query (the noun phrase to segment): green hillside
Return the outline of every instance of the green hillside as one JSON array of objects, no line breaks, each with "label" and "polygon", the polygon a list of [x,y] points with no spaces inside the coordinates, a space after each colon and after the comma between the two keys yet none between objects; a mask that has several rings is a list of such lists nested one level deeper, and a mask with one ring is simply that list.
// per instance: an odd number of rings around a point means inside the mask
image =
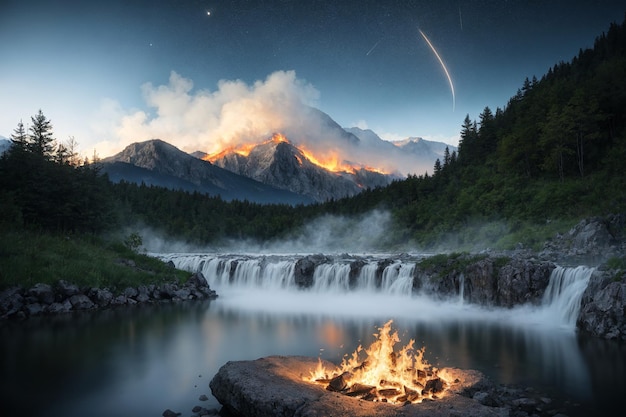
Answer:
[{"label": "green hillside", "polygon": [[[145,226],[173,239],[199,245],[217,245],[232,239],[270,240],[298,234],[299,230],[317,217],[333,215],[356,218],[375,210],[388,211],[392,221],[385,239],[376,242],[380,249],[391,250],[412,247],[424,249],[447,248],[469,250],[485,247],[510,248],[520,244],[538,248],[545,239],[567,229],[582,218],[624,212],[626,207],[626,28],[626,21],[612,26],[597,38],[592,49],[583,50],[569,62],[559,62],[540,78],[528,77],[503,108],[486,108],[475,121],[468,115],[459,125],[461,136],[458,152],[449,153],[433,167],[433,173],[410,177],[380,188],[366,190],[354,197],[312,205],[263,205],[242,201],[227,202],[217,197],[125,183],[114,184],[98,171],[98,163],[85,164],[77,160],[71,144],[58,145],[51,134],[52,127],[41,111],[33,119],[28,133],[20,122],[11,138],[15,145],[0,158],[0,232],[14,238],[1,240],[0,261],[6,266],[7,259],[29,251],[14,234],[45,234],[62,240],[80,236],[91,236],[110,240],[122,240],[126,231]],[[14,282],[6,267],[0,269],[2,282]]]}]

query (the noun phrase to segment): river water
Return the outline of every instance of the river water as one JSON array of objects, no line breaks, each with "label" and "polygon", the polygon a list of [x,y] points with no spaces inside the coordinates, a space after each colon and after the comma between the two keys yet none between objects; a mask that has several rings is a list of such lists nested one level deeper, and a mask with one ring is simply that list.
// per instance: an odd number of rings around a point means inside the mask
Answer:
[{"label": "river water", "polygon": [[[626,406],[626,346],[622,343],[578,336],[571,321],[571,297],[577,297],[588,270],[581,268],[560,269],[541,306],[523,306],[512,309],[487,309],[465,303],[461,296],[447,300],[396,291],[403,277],[403,265],[396,265],[396,274],[387,275],[387,291],[375,290],[366,286],[353,291],[341,291],[341,267],[327,268],[316,277],[318,287],[305,291],[295,289],[288,277],[276,278],[279,269],[287,274],[294,272],[285,260],[278,260],[268,269],[266,261],[255,274],[241,269],[240,281],[222,282],[218,267],[208,279],[220,298],[210,301],[121,308],[79,314],[0,322],[0,416],[160,416],[167,407],[190,417],[193,406],[220,408],[207,385],[222,364],[234,360],[248,360],[270,355],[303,355],[323,358],[336,362],[362,344],[366,346],[372,342],[377,329],[390,319],[401,337],[401,346],[414,339],[418,348],[425,346],[427,362],[439,367],[456,367],[479,370],[498,382],[532,387],[545,393],[559,403],[566,401],[569,416],[596,415]],[[271,275],[276,279],[273,285],[258,285],[261,280]],[[216,267],[205,258],[201,268]],[[179,266],[191,259],[178,256]],[[203,393],[210,398],[205,403],[198,399]]]}]

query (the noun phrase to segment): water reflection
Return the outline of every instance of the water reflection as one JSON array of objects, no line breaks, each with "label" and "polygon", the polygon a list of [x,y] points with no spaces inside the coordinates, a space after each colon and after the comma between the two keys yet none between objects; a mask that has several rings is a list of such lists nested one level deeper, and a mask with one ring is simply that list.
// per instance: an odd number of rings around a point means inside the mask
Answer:
[{"label": "water reflection", "polygon": [[[360,344],[369,345],[378,327],[391,318],[404,344],[413,337],[417,347],[426,346],[426,360],[435,365],[478,369],[501,383],[520,383],[581,403],[580,414],[610,406],[623,406],[626,376],[626,353],[623,344],[579,337],[565,329],[536,325],[537,320],[528,317],[531,311],[490,311],[423,301],[377,298],[378,304],[361,311],[352,311],[368,305],[372,300],[347,297],[312,300],[292,298],[281,304],[261,293],[253,297],[230,294],[213,302],[176,304],[113,310],[0,324],[1,405],[0,415],[77,416],[155,416],[169,408],[190,416],[192,406],[220,407],[210,395],[209,381],[222,364],[231,360],[253,359],[275,354],[317,356],[336,362]],[[197,401],[201,393],[210,396],[207,404]],[[295,305],[290,311],[285,305]]]}]

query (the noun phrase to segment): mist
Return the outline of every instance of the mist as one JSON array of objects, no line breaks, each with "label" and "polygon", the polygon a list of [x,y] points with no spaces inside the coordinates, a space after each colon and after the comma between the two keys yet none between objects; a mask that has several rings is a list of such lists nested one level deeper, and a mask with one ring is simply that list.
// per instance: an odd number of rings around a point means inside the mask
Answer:
[{"label": "mist", "polygon": [[523,239],[524,225],[513,226],[504,221],[478,222],[470,222],[461,228],[436,234],[428,243],[424,244],[411,240],[399,240],[399,230],[392,217],[391,212],[383,210],[375,210],[356,216],[323,215],[312,220],[303,226],[279,238],[262,241],[250,238],[228,239],[204,245],[185,241],[173,236],[168,236],[155,228],[144,225],[137,225],[123,229],[118,234],[122,239],[132,233],[140,234],[143,243],[141,249],[150,253],[203,253],[296,254],[319,253],[329,254],[348,253],[354,254],[377,253],[418,253],[422,254],[464,252],[476,253],[484,251],[514,249],[522,249],[526,247],[516,239]]},{"label": "mist", "polygon": [[140,224],[122,229],[117,233],[117,237],[123,239],[133,233],[138,234],[142,240],[141,250],[148,253],[313,253],[370,253],[383,252],[391,246],[391,240],[392,220],[389,212],[376,210],[366,214],[353,217],[343,216],[325,215],[313,220],[300,229],[292,231],[288,236],[268,241],[260,241],[252,239],[228,239],[224,241],[203,245],[186,242],[176,237],[168,236],[157,229]]}]

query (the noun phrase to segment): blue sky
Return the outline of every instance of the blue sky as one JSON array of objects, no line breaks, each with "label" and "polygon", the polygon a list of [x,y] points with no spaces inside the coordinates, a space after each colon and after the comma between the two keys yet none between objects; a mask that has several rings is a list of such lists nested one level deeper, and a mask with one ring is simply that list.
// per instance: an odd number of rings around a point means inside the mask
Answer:
[{"label": "blue sky", "polygon": [[[228,142],[236,122],[257,129],[255,118],[272,120],[260,128],[275,128],[276,119],[299,116],[285,113],[299,100],[319,108],[344,127],[369,127],[387,140],[418,136],[455,145],[466,113],[474,120],[485,106],[502,108],[527,77],[540,77],[558,61],[569,61],[582,48],[587,48],[613,22],[622,23],[626,9],[622,1],[489,1],[292,1],[288,0],[246,1],[139,1],[0,0],[0,135],[8,137],[21,119],[26,125],[39,108],[51,119],[59,141],[74,135],[85,155],[97,151],[103,158],[131,142],[158,136],[185,150],[209,150]],[[443,60],[454,87],[454,97],[443,68],[419,31],[426,35]]]}]

